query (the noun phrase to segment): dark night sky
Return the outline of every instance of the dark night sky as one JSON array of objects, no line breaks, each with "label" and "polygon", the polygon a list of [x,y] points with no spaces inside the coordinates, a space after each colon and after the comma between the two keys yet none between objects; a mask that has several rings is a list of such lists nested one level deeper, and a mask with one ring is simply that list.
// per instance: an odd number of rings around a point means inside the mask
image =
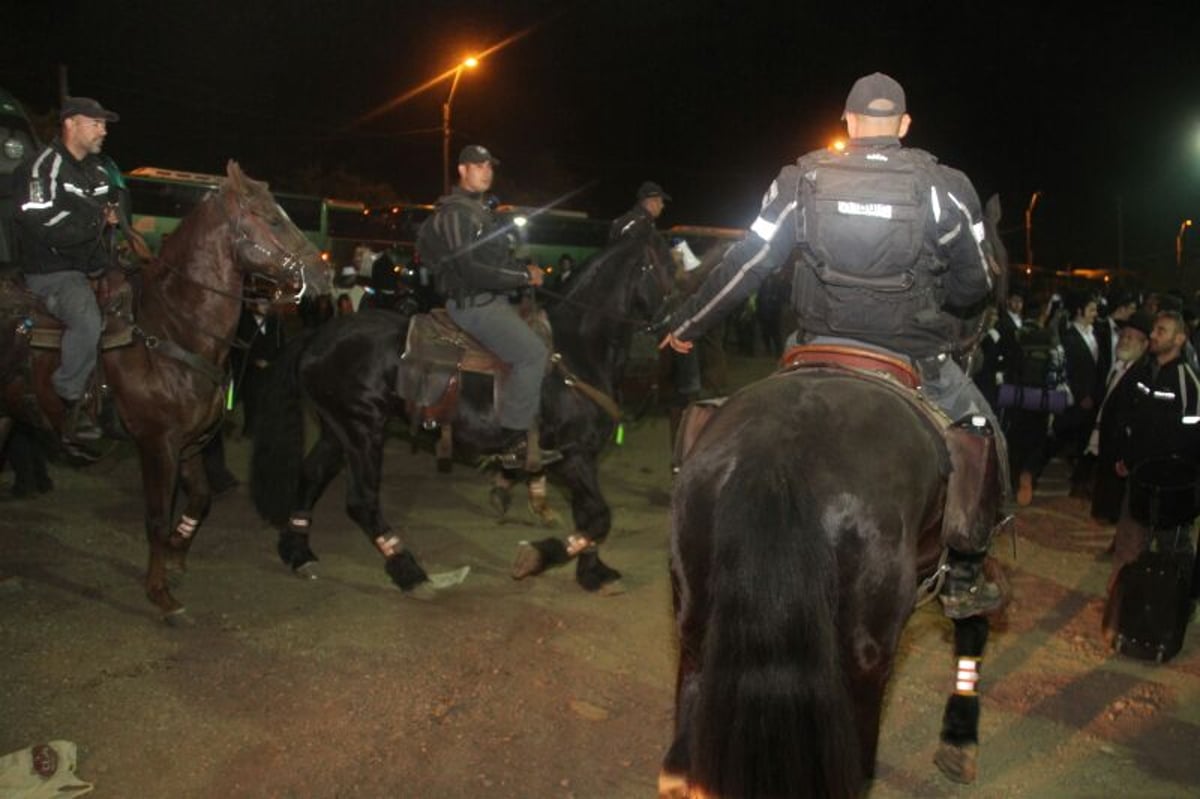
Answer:
[{"label": "dark night sky", "polygon": [[[1200,6],[1168,14],[1155,4],[1130,4],[1108,13],[1095,4],[1002,2],[785,3],[658,0],[353,2],[349,0],[211,0],[207,2],[15,3],[5,0],[0,82],[38,112],[56,106],[56,64],[67,64],[71,93],[94,96],[124,116],[110,133],[107,149],[126,170],[144,164],[215,173],[232,156],[251,174],[286,190],[289,177],[313,162],[388,183],[405,199],[431,202],[441,186],[440,111],[448,81],[363,125],[354,120],[450,67],[460,56],[524,32],[463,78],[454,101],[455,144],[485,142],[503,161],[495,189],[505,202],[545,202],[574,188],[589,187],[565,204],[607,218],[625,211],[640,180],[656,179],[674,196],[661,223],[746,226],[756,214],[762,193],[782,164],[842,133],[838,116],[853,79],[879,69],[904,83],[914,124],[906,142],[929,150],[971,176],[982,198],[998,192],[1006,212],[1002,226],[1015,261],[1024,259],[1023,212],[1033,191],[1043,191],[1033,218],[1035,262],[1055,266],[1113,266],[1120,250],[1132,268],[1173,262],[1175,236],[1183,217],[1200,218]],[[1200,269],[1200,228],[1194,244]]]}]

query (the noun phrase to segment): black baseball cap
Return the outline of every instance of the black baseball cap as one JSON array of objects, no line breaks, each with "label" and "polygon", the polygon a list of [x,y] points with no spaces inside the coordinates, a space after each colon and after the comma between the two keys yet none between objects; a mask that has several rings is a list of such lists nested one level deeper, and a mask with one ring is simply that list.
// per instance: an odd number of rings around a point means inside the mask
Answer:
[{"label": "black baseball cap", "polygon": [[665,201],[670,201],[673,199],[663,189],[660,185],[651,181],[646,181],[641,184],[637,192],[637,198],[640,200],[653,197],[660,197]]},{"label": "black baseball cap", "polygon": [[75,115],[81,115],[95,119],[100,119],[110,122],[115,122],[119,120],[119,114],[102,107],[100,103],[94,99],[86,97],[66,97],[60,111],[60,121]]},{"label": "black baseball cap", "polygon": [[906,111],[906,101],[904,89],[896,80],[881,72],[876,72],[860,78],[854,83],[847,97],[843,117],[847,113],[852,113],[875,117],[889,117],[903,115]]},{"label": "black baseball cap", "polygon": [[458,162],[460,164],[470,163],[475,164],[490,162],[495,166],[499,166],[501,162],[496,158],[484,146],[472,144],[464,147],[460,152]]}]

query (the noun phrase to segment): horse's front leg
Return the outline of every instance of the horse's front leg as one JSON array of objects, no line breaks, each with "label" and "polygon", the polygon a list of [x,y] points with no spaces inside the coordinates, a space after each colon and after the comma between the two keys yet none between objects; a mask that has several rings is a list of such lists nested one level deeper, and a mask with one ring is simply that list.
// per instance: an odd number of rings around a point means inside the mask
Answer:
[{"label": "horse's front leg", "polygon": [[283,562],[299,576],[313,580],[317,576],[312,565],[319,559],[310,546],[310,533],[313,508],[328,486],[344,465],[343,448],[333,433],[323,425],[317,440],[306,455],[302,464],[297,491],[286,527],[280,531],[277,547],[277,551]]},{"label": "horse's front leg", "polygon": [[386,561],[386,571],[394,583],[407,593],[430,581],[429,577],[399,535],[383,518],[379,498],[381,479],[385,417],[381,415],[369,423],[348,424],[344,426],[345,453],[349,468],[347,484],[346,509],[349,516],[357,523]]},{"label": "horse's front leg", "polygon": [[978,693],[979,671],[989,632],[989,621],[985,615],[954,620],[955,632],[955,687],[945,706],[940,744],[933,761],[948,779],[961,783],[973,783],[977,777],[978,729],[980,710]]},{"label": "horse's front leg", "polygon": [[182,462],[180,470],[180,483],[186,502],[167,541],[166,569],[182,572],[186,570],[186,556],[202,522],[206,518],[211,507],[211,493],[203,463],[202,455],[196,454]]},{"label": "horse's front leg", "polygon": [[168,516],[174,494],[178,462],[176,452],[164,435],[151,439],[143,439],[139,444],[145,506],[145,527],[149,550],[145,586],[147,596],[161,611],[165,620],[172,624],[189,623],[184,606],[171,595],[166,578],[166,563],[170,549],[168,541]]}]

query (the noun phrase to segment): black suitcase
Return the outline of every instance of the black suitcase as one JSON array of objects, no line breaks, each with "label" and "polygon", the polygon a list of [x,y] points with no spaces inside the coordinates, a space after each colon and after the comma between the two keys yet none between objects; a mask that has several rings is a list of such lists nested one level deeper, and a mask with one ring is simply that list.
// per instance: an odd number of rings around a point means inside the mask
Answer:
[{"label": "black suitcase", "polygon": [[1190,550],[1184,549],[1173,551],[1147,550],[1135,561],[1123,567],[1118,577],[1119,615],[1117,621],[1116,651],[1131,657],[1164,663],[1177,654],[1182,645],[1186,628],[1192,612],[1192,577],[1193,565]]}]

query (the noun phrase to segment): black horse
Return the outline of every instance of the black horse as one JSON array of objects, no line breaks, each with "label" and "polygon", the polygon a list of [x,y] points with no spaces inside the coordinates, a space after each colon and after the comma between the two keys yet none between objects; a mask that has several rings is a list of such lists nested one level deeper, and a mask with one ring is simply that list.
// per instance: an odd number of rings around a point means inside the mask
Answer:
[{"label": "black horse", "polygon": [[[381,515],[379,496],[385,426],[397,416],[412,422],[420,398],[410,395],[424,364],[404,354],[411,318],[398,313],[367,311],[330,321],[305,338],[291,342],[269,372],[262,402],[273,411],[261,419],[254,440],[250,489],[259,514],[280,529],[279,554],[287,565],[303,574],[316,559],[308,539],[312,508],[344,463],[350,464],[346,510],[385,558],[387,574],[403,590],[423,589],[428,577],[396,531]],[[553,363],[542,385],[542,447],[562,451],[563,460],[547,467],[570,491],[574,532],[565,539],[552,538],[521,545],[513,577],[525,577],[577,557],[577,582],[587,590],[596,590],[621,576],[599,559],[597,547],[609,533],[612,515],[599,487],[597,457],[613,437],[619,414],[613,398],[634,329],[652,321],[670,287],[671,256],[666,247],[618,242],[589,259],[569,290],[548,313],[553,335]],[[468,456],[498,446],[502,434],[494,408],[492,379],[464,372],[452,427],[455,456]],[[315,412],[320,428],[318,440],[303,457],[304,399]],[[503,512],[512,474],[501,477],[494,495]],[[531,499],[545,501],[545,476],[530,482]]]},{"label": "black horse", "polygon": [[[672,498],[671,570],[680,647],[676,688],[676,735],[663,762],[659,797],[857,797],[874,773],[882,703],[901,632],[919,600],[935,594],[945,555],[940,534],[950,468],[971,468],[943,443],[945,419],[922,410],[924,401],[902,383],[832,363],[780,372],[733,395],[716,410],[690,446]],[[953,781],[975,780],[979,721],[978,670],[990,628],[986,616],[955,620],[956,689],[947,701],[935,764]],[[990,266],[1002,294],[1008,259],[996,233],[1001,207],[993,197],[984,216],[994,258]],[[968,323],[967,349],[979,337],[978,320]]]}]

